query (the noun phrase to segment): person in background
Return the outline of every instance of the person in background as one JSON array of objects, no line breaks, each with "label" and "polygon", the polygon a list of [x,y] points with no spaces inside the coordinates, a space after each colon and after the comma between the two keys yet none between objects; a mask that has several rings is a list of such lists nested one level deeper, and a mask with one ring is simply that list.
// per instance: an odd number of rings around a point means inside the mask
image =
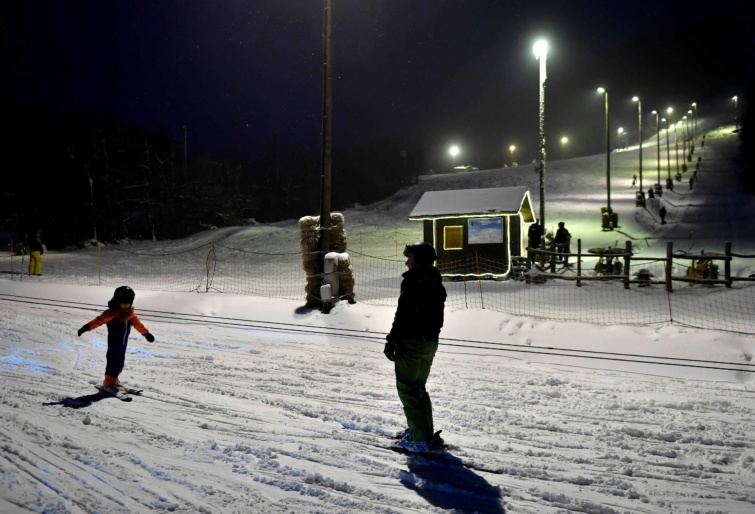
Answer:
[{"label": "person in background", "polygon": [[30,257],[29,266],[29,275],[40,276],[42,275],[42,256],[44,252],[44,246],[41,240],[41,231],[38,230],[29,244]]},{"label": "person in background", "polygon": [[659,213],[661,221],[661,224],[666,224],[665,217],[666,219],[667,211],[665,207],[666,206],[661,206]]},{"label": "person in background", "polygon": [[406,265],[409,269],[403,275],[398,305],[390,333],[386,337],[384,353],[388,359],[394,362],[397,391],[407,420],[408,428],[399,444],[408,451],[415,452],[431,451],[444,446],[439,432],[434,432],[431,398],[425,388],[438,346],[439,335],[444,321],[444,304],[447,296],[440,273],[434,265],[437,255],[432,245],[422,242],[405,246]]},{"label": "person in background", "polygon": [[537,220],[528,228],[528,256],[530,263],[534,263],[535,253],[531,250],[540,248],[541,243],[543,234],[543,231],[542,227]]},{"label": "person in background", "polygon": [[133,289],[128,286],[120,286],[115,291],[112,298],[108,303],[108,309],[78,330],[79,338],[84,333],[97,328],[103,325],[107,325],[108,333],[108,349],[106,355],[105,377],[101,387],[117,389],[119,382],[118,378],[124,367],[128,339],[132,326],[150,343],[154,342],[155,338],[141,322],[135,313],[133,303],[135,296]]},{"label": "person in background", "polygon": [[565,222],[559,222],[555,237],[555,241],[558,253],[560,254],[558,259],[559,261],[563,260],[566,266],[568,264],[568,255],[570,252],[570,245],[571,235],[565,227]]}]

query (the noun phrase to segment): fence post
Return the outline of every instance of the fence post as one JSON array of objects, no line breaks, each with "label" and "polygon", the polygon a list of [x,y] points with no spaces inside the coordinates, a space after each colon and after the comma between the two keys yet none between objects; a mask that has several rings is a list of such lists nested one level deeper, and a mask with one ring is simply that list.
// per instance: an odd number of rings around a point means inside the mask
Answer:
[{"label": "fence post", "polygon": [[[556,260],[557,254],[553,253],[551,257],[550,273],[555,273],[556,264]],[[551,246],[550,248],[551,252],[556,252],[556,247],[555,240],[554,238],[551,242]]]},{"label": "fence post", "polygon": [[626,253],[624,261],[624,268],[625,266],[624,272],[625,276],[624,283],[624,289],[629,289],[630,287],[629,277],[630,275],[631,253],[632,245],[631,241],[627,240],[625,244],[625,253]]},{"label": "fence post", "polygon": [[581,280],[578,278],[582,276],[582,262],[581,258],[582,254],[581,239],[577,239],[577,277],[576,286],[581,288]]},{"label": "fence post", "polygon": [[673,261],[672,257],[673,253],[673,242],[667,242],[666,261],[665,279],[666,287],[666,292],[669,293],[673,291],[671,279],[672,273],[672,267]]},{"label": "fence post", "polygon": [[731,250],[732,242],[725,242],[725,254],[727,258],[724,264],[724,273],[726,282],[725,286],[728,288],[731,288],[732,281],[731,280]]}]

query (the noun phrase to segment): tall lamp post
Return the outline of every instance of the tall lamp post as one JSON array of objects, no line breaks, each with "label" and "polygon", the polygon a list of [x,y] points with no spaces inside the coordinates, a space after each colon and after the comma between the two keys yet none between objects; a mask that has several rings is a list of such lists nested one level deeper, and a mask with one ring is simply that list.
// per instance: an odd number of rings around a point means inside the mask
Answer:
[{"label": "tall lamp post", "polygon": [[566,159],[566,146],[568,142],[568,138],[564,136],[564,137],[561,138],[562,150],[562,158]]},{"label": "tall lamp post", "polygon": [[678,127],[681,125],[682,121],[680,120],[675,124],[673,124],[675,136],[675,148],[676,168],[676,172],[678,176],[680,171],[679,165],[678,142]]},{"label": "tall lamp post", "polygon": [[656,190],[661,190],[660,177],[661,166],[660,155],[660,120],[658,111],[654,110],[653,109],[652,114],[655,114],[656,119],[657,139],[657,179]]},{"label": "tall lamp post", "polygon": [[738,97],[733,95],[732,99],[734,102],[735,115],[734,118],[735,126],[735,130],[738,129],[738,121],[737,119],[738,109],[737,105],[738,101]]},{"label": "tall lamp post", "polygon": [[516,148],[515,145],[510,145],[509,149],[510,151],[510,162],[513,167],[514,161],[514,152]]},{"label": "tall lamp post", "polygon": [[[607,204],[606,211],[610,220],[612,214],[610,188],[610,144],[609,115],[609,105],[608,92],[604,87],[600,87],[596,90],[604,95],[605,105],[605,126],[606,148],[606,176],[607,198]],[[609,227],[603,227],[606,228],[611,228],[609,220]]]},{"label": "tall lamp post", "polygon": [[617,138],[617,150],[623,149],[625,145],[624,144],[623,142],[624,130],[621,126],[617,130],[618,137]]},{"label": "tall lamp post", "polygon": [[[540,40],[535,43],[533,50],[536,57],[540,62],[539,71],[539,169],[540,221],[540,225],[545,231],[545,186],[544,182],[545,166],[545,145],[544,114],[546,77],[546,64],[548,44],[545,40]],[[541,248],[544,248],[545,238],[541,238]]]},{"label": "tall lamp post", "polygon": [[639,157],[639,172],[640,184],[639,189],[643,194],[644,199],[643,181],[642,156],[642,118],[641,101],[638,96],[634,96],[632,99],[633,102],[637,102],[638,108],[638,135]]},{"label": "tall lamp post", "polygon": [[667,113],[666,123],[667,139],[667,154],[668,166],[667,189],[673,189],[673,183],[671,178],[670,169],[671,171],[670,162],[670,150],[668,142],[670,137],[669,132],[673,124],[671,120],[671,115],[673,111],[673,107],[668,107],[666,111]]},{"label": "tall lamp post", "polygon": [[682,121],[683,145],[682,159],[683,163],[686,159],[687,151],[687,122],[688,118],[686,115],[682,117],[681,123]]},{"label": "tall lamp post", "polygon": [[691,105],[693,109],[694,113],[693,134],[692,133],[693,142],[696,141],[697,135],[697,103],[693,102]]},{"label": "tall lamp post", "polygon": [[662,118],[661,122],[662,121],[666,123],[666,132],[667,154],[667,167],[668,171],[667,182],[667,187],[671,176],[670,173],[671,168],[670,167],[670,156],[669,133],[670,129],[669,127],[669,123],[667,119],[666,118]]}]

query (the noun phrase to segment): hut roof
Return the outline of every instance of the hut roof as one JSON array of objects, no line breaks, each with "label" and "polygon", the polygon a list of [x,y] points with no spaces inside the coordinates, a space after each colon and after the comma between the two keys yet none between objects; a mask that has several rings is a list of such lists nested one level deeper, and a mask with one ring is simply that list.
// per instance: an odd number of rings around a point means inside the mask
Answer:
[{"label": "hut roof", "polygon": [[469,216],[490,216],[521,213],[526,221],[533,222],[531,204],[528,188],[524,186],[511,187],[436,191],[429,191],[425,192],[410,214],[410,219],[424,219]]}]

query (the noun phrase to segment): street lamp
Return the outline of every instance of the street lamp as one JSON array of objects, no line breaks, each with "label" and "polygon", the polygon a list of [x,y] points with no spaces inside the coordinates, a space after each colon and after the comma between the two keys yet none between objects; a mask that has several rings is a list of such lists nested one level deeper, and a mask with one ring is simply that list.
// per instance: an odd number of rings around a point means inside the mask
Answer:
[{"label": "street lamp", "polygon": [[634,96],[632,99],[633,102],[637,102],[638,106],[638,135],[639,157],[639,172],[640,184],[639,189],[644,195],[643,184],[642,156],[642,118],[641,101],[638,96]]},{"label": "street lamp", "polygon": [[697,135],[697,104],[698,103],[694,102],[690,105],[693,107],[694,113],[693,136],[692,134],[693,141],[696,141]]},{"label": "street lamp", "polygon": [[514,152],[516,148],[515,145],[511,145],[509,148],[510,152],[510,160],[512,167],[514,163]]},{"label": "street lamp", "polygon": [[675,136],[675,145],[676,163],[676,167],[677,177],[679,174],[679,170],[680,172],[679,165],[678,144],[678,125],[679,127],[682,123],[680,119],[676,124],[673,124]]},{"label": "street lamp", "polygon": [[657,139],[657,183],[656,185],[659,190],[661,188],[660,181],[660,172],[661,168],[660,155],[660,122],[659,115],[658,111],[654,110],[653,109],[652,114],[655,114],[656,119]]},{"label": "street lamp", "polygon": [[622,140],[623,135],[625,130],[621,127],[619,127],[617,131],[618,135],[617,140],[617,150],[619,149],[623,149],[624,147]]},{"label": "street lamp", "polygon": [[563,158],[566,158],[566,146],[568,142],[568,138],[564,136],[564,137],[561,138],[562,150],[562,154]]},{"label": "street lamp", "polygon": [[667,118],[662,118],[664,119],[660,120],[666,123],[666,131],[667,153],[667,167],[668,171],[667,184],[667,188],[668,186],[669,180],[671,179],[670,170],[670,154],[669,135],[670,127],[669,129],[669,124],[668,120],[665,119]]},{"label": "street lamp", "polygon": [[668,167],[667,188],[673,190],[673,183],[671,180],[670,169],[670,160],[669,137],[669,132],[673,124],[671,120],[671,115],[673,111],[673,107],[668,107],[666,111],[667,113],[666,127],[667,143],[667,155]]},{"label": "street lamp", "polygon": [[609,119],[609,105],[608,92],[604,87],[600,87],[596,90],[604,95],[605,103],[605,125],[606,147],[606,176],[607,198],[607,203],[606,212],[608,213],[609,221],[612,214],[611,206],[610,187],[610,142]]},{"label": "street lamp", "polygon": [[452,159],[452,170],[455,166],[456,162],[456,157],[460,154],[460,150],[458,146],[457,145],[453,145],[449,148],[448,152]]},{"label": "street lamp", "polygon": [[[546,64],[548,45],[547,41],[543,40],[539,40],[534,45],[533,50],[536,57],[540,62],[539,71],[539,163],[540,225],[544,230],[545,224],[545,186],[544,182],[545,166],[545,142],[544,119],[544,107],[546,78]],[[541,247],[544,248],[545,238],[541,238]]]},{"label": "street lamp", "polygon": [[738,128],[738,123],[737,118],[738,110],[737,106],[738,100],[738,98],[739,97],[735,96],[731,98],[734,102],[735,115],[734,118],[735,126],[735,130],[739,129]]},{"label": "street lamp", "polygon": [[682,121],[681,119],[683,134],[683,147],[682,160],[684,161],[687,154],[687,147],[686,143],[687,139],[687,116],[685,115],[686,116],[682,116]]}]

